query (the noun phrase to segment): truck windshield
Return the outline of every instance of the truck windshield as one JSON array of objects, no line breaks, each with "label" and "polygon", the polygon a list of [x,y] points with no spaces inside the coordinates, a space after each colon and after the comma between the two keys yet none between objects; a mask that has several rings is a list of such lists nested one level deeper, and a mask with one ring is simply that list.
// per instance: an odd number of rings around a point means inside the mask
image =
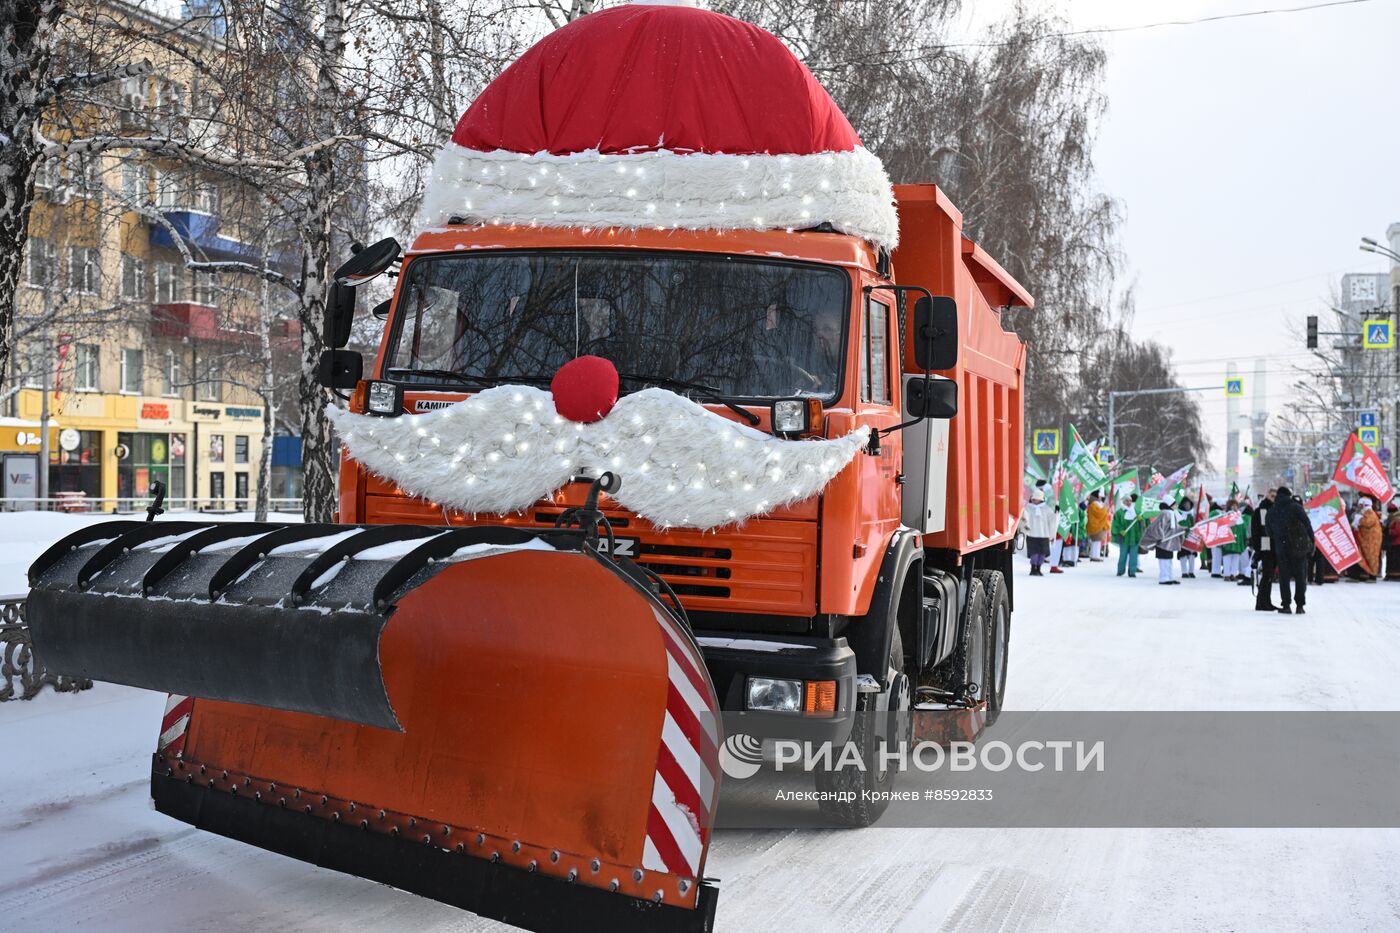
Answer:
[{"label": "truck windshield", "polygon": [[408,264],[388,366],[400,377],[427,383],[444,381],[444,371],[480,378],[482,382],[549,379],[562,364],[587,353],[610,359],[620,373],[707,384],[730,398],[817,397],[832,401],[839,393],[849,294],[849,276],[841,269],[791,261],[763,261],[729,256],[630,251],[545,251],[420,257]]}]

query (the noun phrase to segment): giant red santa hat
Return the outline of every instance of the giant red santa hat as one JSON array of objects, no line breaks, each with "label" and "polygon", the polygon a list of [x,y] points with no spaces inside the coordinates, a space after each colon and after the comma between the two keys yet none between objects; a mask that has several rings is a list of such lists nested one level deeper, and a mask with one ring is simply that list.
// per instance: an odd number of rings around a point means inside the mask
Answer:
[{"label": "giant red santa hat", "polygon": [[801,229],[824,224],[893,248],[899,231],[890,182],[878,158],[868,151],[825,89],[776,37],[752,25],[692,6],[633,3],[585,16],[545,37],[494,80],[468,109],[437,158],[419,217],[423,226],[437,226],[455,217],[471,221],[589,227],[606,226],[700,229]]}]

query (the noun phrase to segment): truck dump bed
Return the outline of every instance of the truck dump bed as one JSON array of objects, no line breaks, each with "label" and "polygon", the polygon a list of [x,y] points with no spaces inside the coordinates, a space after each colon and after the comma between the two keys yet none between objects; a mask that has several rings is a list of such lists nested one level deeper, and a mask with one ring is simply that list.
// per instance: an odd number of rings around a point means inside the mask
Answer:
[{"label": "truck dump bed", "polygon": [[[895,190],[900,220],[900,244],[893,256],[895,276],[902,285],[921,285],[934,294],[954,297],[958,305],[960,350],[957,367],[939,374],[959,382],[960,411],[949,425],[944,519],[941,530],[929,531],[925,546],[966,553],[1012,539],[1021,510],[1024,449],[1023,402],[1025,347],[1017,336],[1002,328],[998,309],[1009,305],[1033,307],[1033,299],[1019,283],[962,233],[962,215],[935,185],[898,185]],[[915,372],[912,313],[905,321],[904,371]]]}]

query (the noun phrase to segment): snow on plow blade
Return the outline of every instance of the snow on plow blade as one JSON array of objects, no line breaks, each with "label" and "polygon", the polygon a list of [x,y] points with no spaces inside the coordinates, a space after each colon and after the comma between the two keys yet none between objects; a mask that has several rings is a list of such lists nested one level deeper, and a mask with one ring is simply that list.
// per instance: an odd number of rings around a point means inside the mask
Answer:
[{"label": "snow on plow blade", "polygon": [[197,826],[307,861],[389,884],[525,928],[542,931],[707,931],[713,927],[716,888],[701,881],[718,790],[718,706],[699,652],[685,625],[658,599],[636,567],[598,555],[579,532],[494,528],[109,522],[84,529],[51,547],[32,567],[28,614],[37,655],[53,670],[172,693],[153,766],[152,790],[158,810]]}]

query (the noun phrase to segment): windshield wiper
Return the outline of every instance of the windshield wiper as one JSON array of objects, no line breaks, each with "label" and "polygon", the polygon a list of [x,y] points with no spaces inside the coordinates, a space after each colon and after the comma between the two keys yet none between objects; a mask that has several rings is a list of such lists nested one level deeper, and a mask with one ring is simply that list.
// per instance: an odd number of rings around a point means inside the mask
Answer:
[{"label": "windshield wiper", "polygon": [[453,381],[464,385],[479,386],[492,386],[502,384],[520,383],[534,385],[547,385],[550,380],[539,377],[533,377],[514,375],[490,376],[479,374],[461,373],[456,371],[441,369],[425,369],[398,367],[386,370],[387,376],[420,376]]},{"label": "windshield wiper", "polygon": [[698,393],[702,400],[723,404],[727,408],[745,419],[752,425],[759,425],[762,419],[723,396],[718,388],[704,384],[689,382],[662,376],[620,373],[620,379],[644,383],[674,390],[686,390]]}]

